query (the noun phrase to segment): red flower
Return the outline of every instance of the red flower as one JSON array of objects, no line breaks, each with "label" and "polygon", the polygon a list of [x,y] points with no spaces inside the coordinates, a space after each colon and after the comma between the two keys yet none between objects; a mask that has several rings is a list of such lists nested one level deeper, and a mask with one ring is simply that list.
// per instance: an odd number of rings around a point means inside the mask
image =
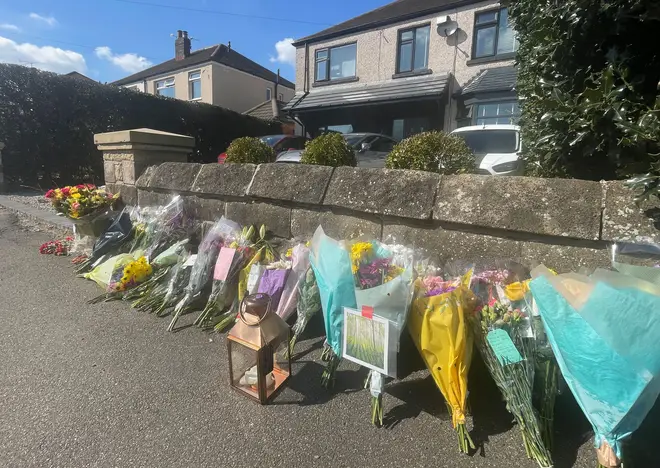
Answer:
[{"label": "red flower", "polygon": [[77,187],[76,188],[80,189],[84,189],[87,187],[83,184],[79,184],[75,186]]},{"label": "red flower", "polygon": [[63,195],[67,197],[70,195],[70,187],[65,187],[61,189]]},{"label": "red flower", "polygon": [[86,184],[86,188],[90,190],[92,190],[96,189],[96,186],[93,184]]},{"label": "red flower", "polygon": [[49,199],[53,197],[54,193],[54,191],[55,190],[51,189],[46,192],[45,197]]}]

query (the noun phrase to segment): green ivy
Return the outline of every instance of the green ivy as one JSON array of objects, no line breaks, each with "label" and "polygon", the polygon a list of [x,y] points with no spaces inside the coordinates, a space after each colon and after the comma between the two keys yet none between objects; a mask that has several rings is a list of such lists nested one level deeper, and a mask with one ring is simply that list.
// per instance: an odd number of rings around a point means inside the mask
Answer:
[{"label": "green ivy", "polygon": [[229,146],[226,153],[227,155],[225,162],[230,163],[250,163],[254,164],[269,163],[275,161],[275,154],[272,148],[258,138],[254,137],[242,137],[234,140]]},{"label": "green ivy", "polygon": [[475,157],[462,138],[439,131],[431,131],[414,135],[403,140],[396,145],[386,160],[386,167],[393,169],[408,169],[419,170],[444,174],[456,174],[475,171]]},{"label": "green ivy", "polygon": [[660,109],[660,48],[656,47],[660,25],[660,3],[649,0],[562,0],[509,0],[509,13],[519,37],[517,91],[522,103],[521,124],[526,165],[532,175],[570,177],[598,180],[623,178],[659,169]]},{"label": "green ivy", "polygon": [[330,166],[336,167],[341,166],[357,166],[355,152],[340,133],[329,133],[321,135],[306,143],[305,149],[301,158],[301,163],[306,164],[312,164]]}]

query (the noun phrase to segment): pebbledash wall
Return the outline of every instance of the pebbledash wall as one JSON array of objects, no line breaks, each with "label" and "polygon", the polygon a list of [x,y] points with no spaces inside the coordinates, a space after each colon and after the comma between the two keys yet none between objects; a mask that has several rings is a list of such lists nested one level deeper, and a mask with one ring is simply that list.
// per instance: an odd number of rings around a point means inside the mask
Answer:
[{"label": "pebbledash wall", "polygon": [[309,238],[320,224],[331,237],[344,238],[362,235],[426,248],[440,265],[454,260],[475,261],[482,259],[515,259],[529,264],[542,263],[561,272],[587,267],[607,267],[610,263],[610,246],[614,241],[660,242],[660,232],[642,210],[633,204],[630,192],[619,182],[597,182],[574,180],[467,175],[445,176],[417,171],[318,166],[295,164],[199,164],[167,162],[148,168],[132,185],[114,182],[110,188],[121,192],[126,204],[154,205],[165,204],[173,194],[181,194],[190,213],[201,220],[214,220],[222,215],[244,224],[265,224],[275,236]]}]

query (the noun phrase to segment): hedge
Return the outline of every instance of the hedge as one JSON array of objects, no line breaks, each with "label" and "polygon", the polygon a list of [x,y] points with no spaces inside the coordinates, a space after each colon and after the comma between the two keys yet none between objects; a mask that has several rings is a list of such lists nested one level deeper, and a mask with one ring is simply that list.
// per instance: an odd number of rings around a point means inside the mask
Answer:
[{"label": "hedge", "polygon": [[258,136],[282,132],[279,126],[212,105],[188,102],[151,95],[131,90],[15,65],[0,64],[0,140],[7,145],[2,153],[5,176],[8,181],[19,184],[46,187],[84,181],[103,182],[102,154],[93,143],[93,134],[135,128],[148,128],[192,136],[196,138],[196,148],[189,160],[197,162],[214,162],[233,140],[242,136]]}]

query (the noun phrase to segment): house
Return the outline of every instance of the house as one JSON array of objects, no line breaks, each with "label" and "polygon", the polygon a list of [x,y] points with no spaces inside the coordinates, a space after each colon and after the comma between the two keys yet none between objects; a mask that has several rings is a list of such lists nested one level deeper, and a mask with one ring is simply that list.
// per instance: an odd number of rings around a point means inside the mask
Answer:
[{"label": "house", "polygon": [[282,78],[276,87],[277,74],[260,65],[232,49],[230,43],[217,45],[194,51],[191,50],[191,40],[187,31],[178,30],[175,42],[175,58],[114,82],[113,84],[140,91],[190,101],[198,101],[219,106],[239,112],[244,112],[266,100],[270,101],[273,96],[282,101],[287,101],[294,96],[294,83]]},{"label": "house", "polygon": [[271,100],[263,102],[243,113],[243,114],[269,121],[277,122],[281,125],[282,133],[287,135],[300,134],[302,129],[297,126],[296,122],[287,115],[283,110],[287,103],[283,101],[277,100],[274,96]]},{"label": "house", "polygon": [[497,1],[443,0],[398,0],[377,9],[296,41],[296,94],[284,109],[305,125],[307,131],[313,134],[321,130],[385,133],[397,139],[431,129],[451,130],[459,126],[475,124],[501,124],[514,122],[519,111],[515,90],[516,74],[514,61],[518,43],[508,19],[507,8]]}]

